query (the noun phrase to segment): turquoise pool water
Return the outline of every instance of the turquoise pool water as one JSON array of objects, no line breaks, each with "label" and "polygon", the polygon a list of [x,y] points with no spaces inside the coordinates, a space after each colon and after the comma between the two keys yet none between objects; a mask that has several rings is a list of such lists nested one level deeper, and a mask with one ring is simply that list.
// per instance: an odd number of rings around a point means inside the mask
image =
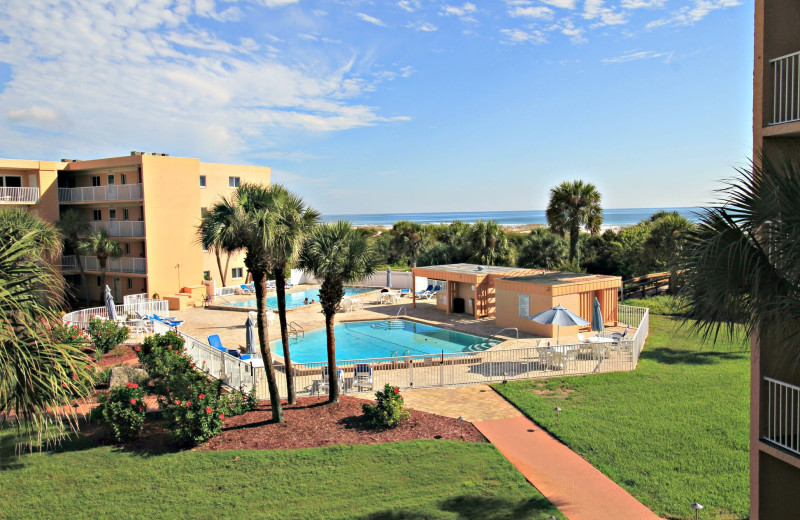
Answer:
[{"label": "turquoise pool water", "polygon": [[[319,289],[308,289],[308,290],[286,293],[286,308],[289,309],[305,305],[305,299],[319,301]],[[256,300],[254,296],[250,299],[224,304],[228,306],[249,308],[256,309]],[[354,287],[344,287],[345,296],[352,296],[368,292],[376,290],[372,288]],[[276,296],[269,296],[267,299],[267,308],[277,310],[278,306]]]},{"label": "turquoise pool water", "polygon": [[[401,319],[344,323],[334,326],[337,360],[352,360],[388,357],[395,355],[403,355],[407,349],[411,355],[418,355],[478,351],[486,349],[500,343],[500,341]],[[328,360],[325,328],[305,333],[305,338],[291,338],[290,343],[290,354],[293,362],[304,363]],[[278,355],[282,355],[282,346],[279,340],[271,342],[272,351]]]}]

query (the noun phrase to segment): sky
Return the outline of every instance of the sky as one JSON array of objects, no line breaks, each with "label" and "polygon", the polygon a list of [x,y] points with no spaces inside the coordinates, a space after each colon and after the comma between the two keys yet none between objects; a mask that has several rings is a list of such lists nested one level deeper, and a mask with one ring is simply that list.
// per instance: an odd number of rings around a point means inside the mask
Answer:
[{"label": "sky", "polygon": [[541,210],[546,207],[550,188],[564,181],[580,179],[596,185],[606,208],[698,206],[714,201],[721,182],[749,163],[752,153],[753,0],[512,0],[485,2],[406,0],[395,1],[227,0],[2,0],[0,28],[0,157],[44,160],[87,159],[128,155],[131,150],[159,152],[211,162],[272,166],[272,181],[282,183],[324,214],[459,211]]}]

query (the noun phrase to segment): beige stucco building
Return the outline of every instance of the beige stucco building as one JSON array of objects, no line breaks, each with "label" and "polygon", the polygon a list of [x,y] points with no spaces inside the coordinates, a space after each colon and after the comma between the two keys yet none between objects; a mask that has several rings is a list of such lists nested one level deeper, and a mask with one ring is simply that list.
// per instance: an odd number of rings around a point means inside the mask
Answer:
[{"label": "beige stucco building", "polygon": [[[159,154],[133,152],[128,156],[91,160],[64,160],[60,162],[29,160],[0,159],[0,206],[19,206],[51,222],[56,222],[63,211],[73,207],[82,213],[92,230],[103,229],[123,247],[122,257],[108,261],[107,281],[117,302],[125,295],[145,293],[164,297],[178,292],[184,287],[200,286],[205,273],[219,284],[221,279],[214,254],[203,251],[196,238],[196,229],[204,209],[209,208],[222,196],[229,196],[237,186],[246,182],[270,185],[270,167],[205,163],[193,158],[182,158]],[[97,258],[82,257],[92,300],[100,300],[103,286]],[[232,256],[227,271],[227,284],[244,283],[247,274],[241,253]],[[65,250],[62,257],[62,269],[66,278],[74,283],[80,283],[74,251]]]}]

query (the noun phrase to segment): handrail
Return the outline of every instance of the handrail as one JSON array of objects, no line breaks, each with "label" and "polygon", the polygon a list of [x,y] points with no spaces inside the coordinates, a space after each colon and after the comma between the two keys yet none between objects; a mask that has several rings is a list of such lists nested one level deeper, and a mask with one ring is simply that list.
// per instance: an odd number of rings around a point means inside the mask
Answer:
[{"label": "handrail", "polygon": [[293,321],[288,324],[288,326],[290,330],[294,331],[296,337],[298,334],[298,328],[301,333],[302,331],[302,336],[304,339],[305,332],[304,328],[301,325],[294,321]]},{"label": "handrail", "polygon": [[519,331],[517,327],[507,327],[503,329],[502,329],[490,337],[490,339],[492,339],[499,335],[503,332],[507,330],[514,330],[516,333],[516,339],[519,340]]},{"label": "handrail", "polygon": [[399,319],[401,312],[408,316],[405,306],[401,306],[396,315],[393,319],[395,320]]}]

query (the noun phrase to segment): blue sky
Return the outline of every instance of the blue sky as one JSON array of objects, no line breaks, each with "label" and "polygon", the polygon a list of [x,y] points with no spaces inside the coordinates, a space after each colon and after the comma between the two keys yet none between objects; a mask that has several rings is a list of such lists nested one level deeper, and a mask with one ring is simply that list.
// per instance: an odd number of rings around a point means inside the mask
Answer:
[{"label": "blue sky", "polygon": [[550,188],[563,180],[582,179],[597,185],[608,208],[700,205],[716,198],[713,191],[751,157],[753,0],[508,0],[504,2],[241,0],[4,0],[0,22],[0,157],[50,160],[118,156],[133,150],[157,151],[214,162],[271,165],[274,181],[284,183],[326,214],[343,213],[518,210],[544,209]]}]

